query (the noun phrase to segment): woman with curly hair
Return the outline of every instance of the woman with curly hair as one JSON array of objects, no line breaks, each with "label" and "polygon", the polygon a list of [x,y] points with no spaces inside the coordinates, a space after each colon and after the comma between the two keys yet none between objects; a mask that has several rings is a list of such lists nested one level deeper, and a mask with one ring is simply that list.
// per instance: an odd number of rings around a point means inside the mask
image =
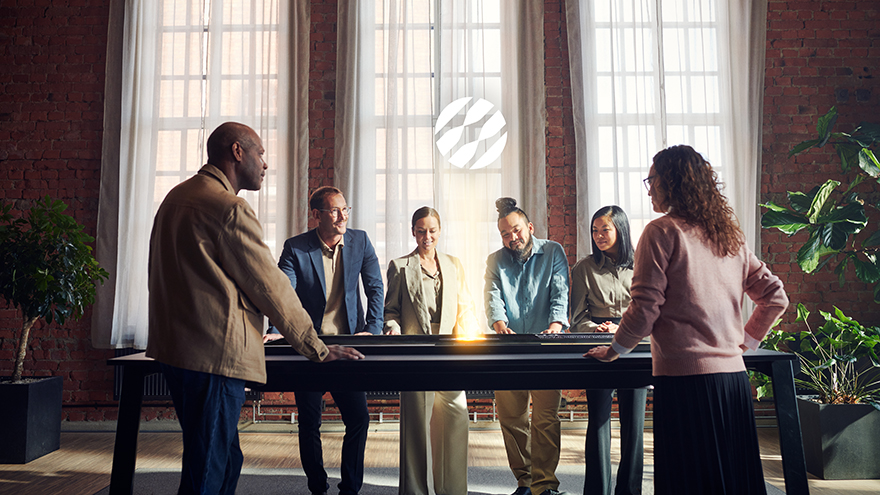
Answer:
[{"label": "woman with curly hair", "polygon": [[[703,494],[766,493],[758,446],[750,387],[741,353],[750,348],[754,350],[789,304],[781,281],[749,250],[730,206],[720,191],[716,174],[702,156],[689,146],[679,145],[656,153],[646,182],[655,212],[666,214],[648,224],[640,238],[635,257],[630,306],[624,314],[611,345],[593,349],[584,355],[608,362],[632,350],[643,337],[651,335],[654,384],[654,448],[655,494]],[[756,303],[756,309],[743,326],[741,307],[744,294]]]}]

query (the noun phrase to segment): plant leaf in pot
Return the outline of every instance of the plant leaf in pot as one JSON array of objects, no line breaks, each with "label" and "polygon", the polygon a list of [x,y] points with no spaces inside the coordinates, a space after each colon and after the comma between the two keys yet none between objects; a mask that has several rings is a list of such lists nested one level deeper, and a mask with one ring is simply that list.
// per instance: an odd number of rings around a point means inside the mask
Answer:
[{"label": "plant leaf in pot", "polygon": [[4,202],[0,207],[0,294],[9,306],[18,308],[22,312],[23,322],[18,341],[12,383],[20,382],[31,328],[41,317],[50,323],[57,321],[62,324],[68,319],[82,316],[84,308],[94,302],[96,283],[104,281],[108,275],[95,259],[88,243],[95,241],[74,218],[64,213],[67,207],[65,203],[47,196],[38,201],[22,216],[13,215],[13,204]]}]

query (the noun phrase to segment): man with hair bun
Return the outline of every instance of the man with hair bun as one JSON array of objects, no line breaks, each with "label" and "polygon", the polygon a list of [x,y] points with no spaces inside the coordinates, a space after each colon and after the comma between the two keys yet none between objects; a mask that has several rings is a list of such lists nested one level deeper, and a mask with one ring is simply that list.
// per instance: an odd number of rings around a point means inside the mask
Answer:
[{"label": "man with hair bun", "polygon": [[[559,333],[568,328],[569,271],[567,259],[561,245],[549,240],[533,238],[534,228],[525,212],[518,207],[514,198],[500,198],[495,202],[498,213],[498,227],[504,247],[488,256],[485,280],[485,305],[489,325],[499,334],[532,333]],[[511,495],[557,495],[559,484],[555,471],[559,461],[561,432],[558,414],[561,398],[561,390],[520,390],[516,391],[495,391],[498,414],[510,468],[517,479],[518,487]],[[532,403],[532,419],[529,423],[529,399]]]}]

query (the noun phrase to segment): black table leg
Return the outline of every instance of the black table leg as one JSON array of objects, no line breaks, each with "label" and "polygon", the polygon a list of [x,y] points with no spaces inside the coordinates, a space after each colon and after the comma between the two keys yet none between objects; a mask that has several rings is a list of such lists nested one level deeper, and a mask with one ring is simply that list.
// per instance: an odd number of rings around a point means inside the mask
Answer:
[{"label": "black table leg", "polygon": [[795,394],[793,366],[797,361],[777,360],[772,363],[772,378],[781,452],[786,493],[791,494],[808,494],[809,490],[798,410]]},{"label": "black table leg", "polygon": [[148,374],[144,368],[137,366],[128,366],[124,369],[117,424],[117,427],[109,491],[110,495],[130,495],[133,491],[133,479],[136,465],[137,443],[138,438],[145,377]]}]

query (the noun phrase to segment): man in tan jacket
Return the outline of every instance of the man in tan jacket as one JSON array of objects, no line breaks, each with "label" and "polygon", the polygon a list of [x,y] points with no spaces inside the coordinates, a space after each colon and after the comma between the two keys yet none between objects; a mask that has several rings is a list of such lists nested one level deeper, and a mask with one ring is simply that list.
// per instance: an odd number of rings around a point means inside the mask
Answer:
[{"label": "man in tan jacket", "polygon": [[262,227],[248,203],[236,194],[241,190],[259,190],[267,167],[261,140],[254,130],[242,124],[229,122],[217,127],[207,141],[208,163],[193,177],[176,186],[165,198],[155,217],[150,244],[149,271],[149,336],[146,354],[160,362],[173,399],[183,433],[184,447],[180,493],[234,494],[243,461],[238,439],[237,425],[244,400],[244,381],[266,382],[265,357],[262,341],[263,315],[267,315],[291,345],[310,360],[323,362],[364,357],[354,349],[323,344],[286,276],[277,267],[268,247],[262,241]]}]

